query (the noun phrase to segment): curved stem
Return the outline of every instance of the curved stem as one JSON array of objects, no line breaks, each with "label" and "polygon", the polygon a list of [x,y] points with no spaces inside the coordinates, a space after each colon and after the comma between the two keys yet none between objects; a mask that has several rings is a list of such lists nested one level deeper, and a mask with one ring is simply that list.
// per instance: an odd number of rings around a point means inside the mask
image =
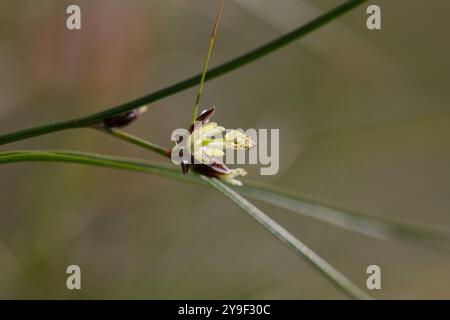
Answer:
[{"label": "curved stem", "polygon": [[[310,196],[303,195],[301,197],[284,190],[271,186],[264,185],[249,181],[246,181],[245,185],[239,188],[239,192],[257,200],[321,221],[355,232],[371,237],[383,240],[401,240],[410,242],[436,249],[442,250],[443,249],[448,250],[447,246],[450,241],[450,234],[448,230],[428,229],[419,225],[411,224],[380,218],[376,218],[346,209],[340,208],[339,206],[328,203],[324,203]],[[99,126],[92,126],[103,132],[125,141],[167,157],[170,157],[171,151],[160,146],[116,129],[110,129]]]},{"label": "curved stem", "polygon": [[[450,242],[450,230],[441,228],[430,227],[373,217],[357,212],[347,210],[316,200],[304,195],[295,195],[282,189],[256,183],[246,180],[244,187],[232,187],[238,192],[257,200],[298,213],[305,216],[362,234],[366,236],[384,240],[400,240],[417,244],[435,249],[445,250],[447,253]],[[195,172],[185,175],[178,169],[170,164],[104,155],[92,153],[68,151],[53,151],[22,151],[0,152],[0,164],[23,162],[41,161],[77,163],[147,173],[172,178],[179,181],[192,183],[205,186],[205,181]]]},{"label": "curved stem", "polygon": [[170,157],[170,153],[171,151],[164,148],[156,144],[150,142],[143,139],[122,131],[117,129],[109,128],[101,126],[93,126],[93,128],[122,140],[138,146],[151,151],[159,154],[166,157]]},{"label": "curved stem", "polygon": [[223,8],[224,4],[224,0],[221,0],[220,6],[215,22],[212,33],[210,38],[209,45],[207,53],[204,64],[200,82],[197,94],[193,112],[191,124],[195,124],[194,123],[197,117],[198,108],[203,87],[208,66],[212,51],[214,44],[215,38],[219,23]]},{"label": "curved stem", "polygon": [[16,151],[0,153],[0,163],[7,163],[25,161],[55,161],[84,164],[143,172],[175,178],[191,182],[199,182],[203,184],[209,184],[222,192],[247,212],[269,231],[284,243],[290,247],[298,254],[304,257],[318,270],[323,274],[339,288],[353,298],[366,299],[371,298],[358,288],[345,277],[314,252],[297,239],[273,220],[218,180],[195,174],[186,176],[165,165],[154,163],[95,154],[65,151]]},{"label": "curved stem", "polygon": [[59,150],[61,151],[46,150],[44,151],[22,151],[0,152],[0,164],[20,162],[56,162],[75,163],[118,169],[148,173],[166,177],[170,177],[181,181],[192,182],[199,178],[195,174],[191,175],[183,175],[180,171],[175,169],[173,165],[147,161],[104,155],[94,153]]},{"label": "curved stem", "polygon": [[[15,131],[0,135],[0,145],[66,129],[76,128],[88,126],[97,123],[103,119],[121,114],[139,107],[156,101],[197,85],[201,79],[201,73],[192,77],[150,94],[109,109],[83,117],[74,119],[50,123],[38,126]],[[281,48],[306,35],[332,21],[366,1],[367,0],[349,0],[341,5],[329,11],[306,24],[262,46],[212,69],[206,73],[205,81],[211,80],[232,71],[261,58]]]},{"label": "curved stem", "polygon": [[346,293],[350,298],[357,299],[371,300],[372,298],[331,265],[293,235],[255,206],[218,179],[202,176],[202,179],[208,182],[208,184],[215,188],[222,193],[248,214],[273,235],[291,249],[298,255],[306,259],[313,267],[319,271],[339,289]]}]

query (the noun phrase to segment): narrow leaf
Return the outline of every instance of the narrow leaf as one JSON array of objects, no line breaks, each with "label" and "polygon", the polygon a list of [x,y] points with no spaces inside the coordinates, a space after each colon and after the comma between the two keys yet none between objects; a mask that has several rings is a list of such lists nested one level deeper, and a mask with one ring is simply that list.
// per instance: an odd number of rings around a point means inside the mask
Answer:
[{"label": "narrow leaf", "polygon": [[[234,190],[260,201],[280,207],[327,223],[372,237],[385,240],[401,240],[437,249],[448,249],[450,244],[450,230],[434,227],[426,227],[419,225],[400,222],[368,216],[361,213],[344,210],[308,197],[300,197],[281,189],[254,183],[247,180],[243,187],[233,187]],[[13,151],[0,153],[0,164],[19,162],[42,161],[77,163],[147,173],[171,178],[181,181],[203,185],[207,184],[195,172],[185,175],[172,165],[158,162],[145,161],[91,153],[68,151]]]},{"label": "narrow leaf", "polygon": [[225,184],[217,179],[202,176],[203,180],[207,181],[210,185],[219,191],[243,210],[247,213],[267,230],[291,249],[297,254],[307,260],[315,269],[319,271],[338,288],[352,298],[359,299],[373,299],[354,284],[347,278],[307,246],[259,209]]},{"label": "narrow leaf", "polygon": [[194,123],[197,117],[198,108],[200,100],[202,94],[203,86],[205,79],[210,59],[214,45],[216,35],[219,24],[223,9],[224,4],[224,0],[221,0],[219,10],[214,24],[209,43],[207,54],[205,59],[200,81],[196,97],[192,118],[191,124],[195,124]]},{"label": "narrow leaf", "polygon": [[252,198],[284,209],[352,231],[371,237],[383,240],[400,240],[410,242],[440,250],[448,250],[450,242],[450,230],[444,228],[430,227],[425,227],[420,225],[371,216],[345,209],[305,196],[301,197],[285,190],[268,186],[264,186],[251,182],[247,182],[243,187],[239,188],[240,192]]},{"label": "narrow leaf", "polygon": [[[201,79],[201,74],[199,74],[178,82],[170,86],[109,109],[78,118],[47,123],[42,125],[5,133],[0,135],[0,145],[9,143],[63,130],[85,127],[99,122],[106,118],[112,117],[159,100],[195,86]],[[349,0],[294,30],[280,37],[216,67],[207,72],[204,81],[208,81],[240,68],[269,54],[318,29],[353,9],[367,0]]]}]

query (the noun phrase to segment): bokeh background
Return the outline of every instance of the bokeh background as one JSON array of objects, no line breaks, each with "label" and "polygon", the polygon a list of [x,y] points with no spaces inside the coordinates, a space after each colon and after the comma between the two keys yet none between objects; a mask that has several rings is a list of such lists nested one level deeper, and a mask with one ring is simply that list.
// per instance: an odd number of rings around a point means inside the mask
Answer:
[{"label": "bokeh background", "polygon": [[[431,225],[450,226],[450,61],[450,45],[448,41],[450,2],[443,0],[371,1],[282,50],[206,84],[201,106],[217,106],[215,118],[228,128],[280,128],[280,172],[276,176],[262,177],[256,165],[248,167],[252,179],[283,187],[368,214]],[[154,176],[72,164],[46,163],[21,163],[0,166],[0,298],[41,298],[234,299],[340,299],[345,297],[316,272],[221,195],[212,190]],[[219,1],[205,0],[82,0],[0,1],[0,132],[55,120],[79,116],[108,108],[164,87],[200,72]],[[367,265],[378,264],[382,269],[382,290],[370,294],[384,299],[450,298],[450,255],[405,243],[379,241],[306,218],[259,202],[255,203],[360,286],[365,287]],[[343,1],[331,0],[227,0],[211,63],[217,65],[266,42],[306,22]],[[160,157],[89,129],[66,131],[0,147],[0,151],[19,149],[72,149],[164,161]],[[189,123],[195,96],[195,88],[152,104],[146,114],[127,131],[170,147],[170,132]],[[65,10],[69,4],[78,4],[82,11],[82,31],[67,31]],[[365,10],[370,3],[382,6],[382,31],[368,31]],[[66,266],[76,264],[82,268],[82,291],[66,290]]]}]

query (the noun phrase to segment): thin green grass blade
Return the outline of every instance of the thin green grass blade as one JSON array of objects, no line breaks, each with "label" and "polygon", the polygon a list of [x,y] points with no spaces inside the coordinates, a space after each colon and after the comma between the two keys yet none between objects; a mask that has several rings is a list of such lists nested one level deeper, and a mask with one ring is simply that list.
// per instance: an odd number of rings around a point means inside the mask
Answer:
[{"label": "thin green grass blade", "polygon": [[296,238],[257,208],[243,198],[233,190],[218,180],[196,175],[183,175],[178,171],[165,164],[134,160],[124,158],[107,156],[90,153],[86,153],[67,151],[14,151],[0,153],[0,164],[27,161],[41,161],[62,162],[83,164],[120,169],[142,172],[168,177],[187,182],[198,183],[205,185],[208,184],[214,187],[223,193],[240,207],[248,213],[268,230],[297,253],[303,257],[337,286],[352,298],[363,299],[370,299],[370,297],[352,283],[324,260]]},{"label": "thin green grass blade", "polygon": [[110,135],[114,137],[127,142],[156,153],[166,157],[170,156],[170,150],[166,150],[166,149],[160,146],[150,142],[138,137],[117,129],[103,127],[97,126],[99,127],[93,127],[101,132],[102,132]]},{"label": "thin green grass blade", "polygon": [[450,240],[450,230],[444,228],[430,227],[426,227],[411,223],[400,222],[393,220],[369,216],[364,214],[346,209],[306,196],[301,197],[288,191],[251,182],[247,182],[243,187],[239,188],[240,192],[254,199],[315,219],[355,232],[368,236],[383,240],[401,240],[441,250],[449,250]]},{"label": "thin green grass blade", "polygon": [[67,151],[62,150],[60,151],[18,151],[4,152],[0,153],[0,164],[19,162],[60,162],[89,165],[147,173],[193,183],[198,182],[198,177],[191,175],[183,175],[171,165],[162,163],[147,161],[142,161],[134,159],[102,155],[94,153]]},{"label": "thin green grass blade", "polygon": [[[381,218],[376,218],[346,209],[340,208],[339,206],[328,203],[324,203],[310,196],[303,195],[299,196],[285,190],[271,186],[258,184],[253,182],[247,181],[245,186],[238,189],[239,192],[247,195],[253,198],[300,214],[309,217],[352,231],[368,236],[384,240],[402,240],[442,250],[449,250],[450,246],[450,230],[447,229],[429,228],[415,224],[395,221]],[[168,156],[170,152],[162,147],[125,133],[119,132],[121,134],[112,134],[116,137],[119,138],[163,155]],[[101,130],[111,134],[109,130]]]},{"label": "thin green grass blade", "polygon": [[208,66],[214,45],[216,35],[223,9],[224,4],[224,0],[221,0],[220,7],[214,24],[212,33],[210,38],[209,45],[202,72],[195,103],[192,118],[191,124],[195,124],[194,123],[197,117],[198,108],[200,100],[202,94],[203,84],[204,84]]},{"label": "thin green grass blade", "polygon": [[[53,122],[41,125],[5,133],[0,135],[0,145],[9,143],[63,130],[78,128],[89,126],[99,122],[103,119],[119,115],[132,110],[141,106],[149,104],[197,85],[201,79],[201,74],[199,74],[155,92],[106,110],[78,118]],[[269,54],[316,30],[346,13],[350,11],[367,0],[348,0],[342,4],[314,19],[310,22],[278,38],[212,69],[206,73],[205,81],[208,81],[240,68]]]},{"label": "thin green grass blade", "polygon": [[255,206],[222,182],[217,179],[202,176],[202,179],[206,181],[213,187],[219,191],[254,219],[273,235],[300,256],[304,258],[317,270],[335,285],[339,289],[353,299],[372,299],[371,297],[354,284],[346,277],[293,235]]},{"label": "thin green grass blade", "polygon": [[[292,211],[311,218],[315,219],[371,237],[386,240],[401,240],[436,249],[450,249],[450,230],[433,227],[429,227],[372,217],[360,213],[342,209],[305,197],[301,197],[281,189],[254,183],[249,181],[242,187],[233,187],[234,190],[254,199]],[[0,153],[0,164],[37,161],[42,162],[60,162],[75,163],[147,173],[205,186],[205,181],[195,172],[184,176],[174,165],[157,162],[146,161],[91,153],[68,151],[13,151]]]}]

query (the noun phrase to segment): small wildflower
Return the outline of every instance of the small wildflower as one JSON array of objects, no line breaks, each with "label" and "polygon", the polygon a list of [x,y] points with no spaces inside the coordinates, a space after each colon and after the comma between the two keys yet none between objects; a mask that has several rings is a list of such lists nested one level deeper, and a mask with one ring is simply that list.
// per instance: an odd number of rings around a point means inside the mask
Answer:
[{"label": "small wildflower", "polygon": [[212,158],[224,156],[224,149],[239,150],[246,150],[253,147],[255,144],[250,137],[236,130],[232,130],[223,136],[226,129],[214,122],[209,122],[210,118],[213,114],[215,109],[214,108],[204,111],[196,120],[196,122],[189,128],[190,135],[186,145],[191,154],[196,161],[205,164],[210,164],[214,161]]},{"label": "small wildflower", "polygon": [[187,148],[191,153],[195,160],[201,163],[208,164],[212,162],[212,157],[220,157],[224,155],[223,148],[224,150],[224,145],[221,139],[215,139],[215,136],[220,135],[225,131],[225,128],[219,126],[214,122],[210,122],[203,126],[199,126],[195,128],[189,137],[187,143]]},{"label": "small wildflower", "polygon": [[133,110],[120,115],[104,119],[102,123],[105,127],[112,128],[119,128],[124,127],[128,125],[132,122],[136,120],[139,116],[147,111],[147,106],[143,106],[141,107]]},{"label": "small wildflower", "polygon": [[226,129],[215,122],[209,122],[215,111],[215,107],[210,109],[203,111],[193,124],[189,129],[190,134],[186,143],[186,149],[189,153],[191,157],[191,162],[184,160],[181,164],[182,171],[185,175],[191,166],[196,171],[207,176],[215,177],[223,181],[233,185],[241,186],[242,182],[236,179],[237,177],[244,176],[248,173],[243,168],[231,169],[216,158],[224,156],[224,149],[239,150],[246,150],[256,145],[251,138],[240,131],[232,130],[225,134]]}]

